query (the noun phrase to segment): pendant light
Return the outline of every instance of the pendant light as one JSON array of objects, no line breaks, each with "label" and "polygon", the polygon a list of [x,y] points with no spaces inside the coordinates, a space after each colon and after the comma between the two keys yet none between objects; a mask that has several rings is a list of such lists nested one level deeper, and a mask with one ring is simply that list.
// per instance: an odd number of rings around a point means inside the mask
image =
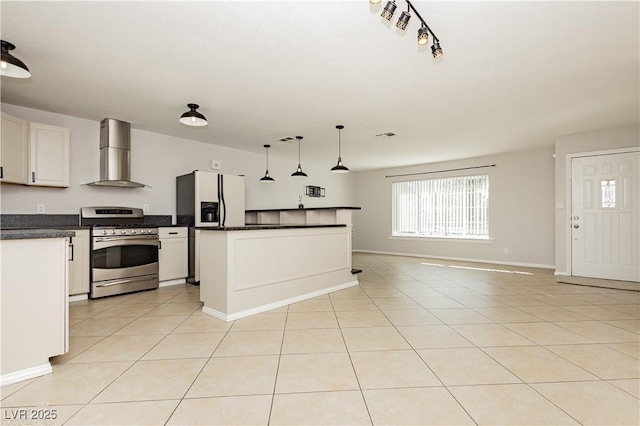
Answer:
[{"label": "pendant light", "polygon": [[308,175],[302,171],[300,160],[300,146],[301,140],[304,138],[301,136],[295,136],[298,141],[298,158],[299,160],[298,165],[296,171],[290,176],[295,177],[307,177]]},{"label": "pendant light", "polygon": [[202,114],[195,110],[199,109],[199,105],[192,103],[186,104],[190,110],[182,114],[179,120],[181,123],[190,126],[194,126],[198,127],[205,126],[208,124],[206,117]]},{"label": "pendant light", "polygon": [[14,50],[16,46],[11,43],[0,39],[1,45],[1,51],[0,74],[4,76],[16,78],[31,78],[31,73],[26,65],[20,60],[9,53],[10,50]]},{"label": "pendant light", "polygon": [[271,146],[267,144],[268,145],[264,145],[264,147],[266,151],[266,167],[265,176],[260,179],[261,184],[262,183],[272,183],[276,181],[273,178],[269,176],[268,165],[268,150]]},{"label": "pendant light", "polygon": [[336,125],[337,130],[338,128],[339,134],[339,155],[337,164],[333,167],[330,171],[334,173],[348,173],[349,169],[343,165],[341,157],[341,132],[344,127],[343,125]]}]

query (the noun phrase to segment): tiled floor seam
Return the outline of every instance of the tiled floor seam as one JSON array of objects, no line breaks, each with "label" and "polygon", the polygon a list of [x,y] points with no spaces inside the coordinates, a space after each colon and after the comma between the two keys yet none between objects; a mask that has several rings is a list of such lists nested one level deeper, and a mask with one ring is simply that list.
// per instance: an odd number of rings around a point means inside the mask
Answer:
[{"label": "tiled floor seam", "polygon": [[[353,361],[352,357],[342,330],[343,330],[338,319],[333,303],[333,299],[330,297],[329,299],[332,307],[335,318],[338,323],[338,328],[344,344],[347,354],[350,363],[362,398],[371,424],[374,425],[373,419],[366,399],[356,370]],[[367,294],[367,296],[370,301],[370,297]]]},{"label": "tiled floor seam", "polygon": [[271,401],[269,409],[269,414],[267,418],[267,425],[271,425],[271,418],[273,411],[274,404],[276,393],[276,389],[278,381],[278,378],[284,345],[284,341],[287,328],[287,324],[289,313],[289,304],[287,307],[284,325],[282,331],[282,338],[281,343],[280,350],[278,354],[278,361],[275,374],[275,378],[273,386],[273,390],[271,394]]}]

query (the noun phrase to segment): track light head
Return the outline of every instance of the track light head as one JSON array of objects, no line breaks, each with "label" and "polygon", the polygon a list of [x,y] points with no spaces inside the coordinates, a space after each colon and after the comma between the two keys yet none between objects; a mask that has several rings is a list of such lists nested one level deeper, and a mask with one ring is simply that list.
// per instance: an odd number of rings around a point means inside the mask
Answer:
[{"label": "track light head", "polygon": [[436,59],[442,56],[443,54],[442,48],[441,48],[438,40],[434,40],[433,44],[431,47],[433,58]]},{"label": "track light head", "polygon": [[378,4],[382,1],[380,0],[370,0],[370,4]]},{"label": "track light head", "polygon": [[394,0],[389,0],[391,1],[388,1],[384,8],[383,12],[381,13],[381,17],[389,21],[391,20],[397,7]]},{"label": "track light head", "polygon": [[405,30],[408,24],[411,17],[411,16],[408,11],[403,11],[401,15],[396,24],[396,27],[402,30]]},{"label": "track light head", "polygon": [[417,41],[418,45],[424,45],[428,43],[429,35],[428,29],[426,27],[422,26],[418,31]]}]

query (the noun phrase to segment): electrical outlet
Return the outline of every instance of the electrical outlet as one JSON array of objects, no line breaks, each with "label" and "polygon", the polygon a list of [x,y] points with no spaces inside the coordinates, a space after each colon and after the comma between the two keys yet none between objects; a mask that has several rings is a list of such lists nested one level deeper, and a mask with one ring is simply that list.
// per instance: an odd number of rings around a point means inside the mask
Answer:
[{"label": "electrical outlet", "polygon": [[45,214],[46,212],[45,204],[37,204],[37,214]]},{"label": "electrical outlet", "polygon": [[508,248],[504,248],[503,250],[503,254],[506,255],[510,254],[509,253],[509,249]]},{"label": "electrical outlet", "polygon": [[217,160],[210,160],[210,168],[213,170],[218,170],[218,172],[221,168],[221,162]]},{"label": "electrical outlet", "polygon": [[144,204],[143,207],[143,212],[148,213],[150,209],[149,204]]}]

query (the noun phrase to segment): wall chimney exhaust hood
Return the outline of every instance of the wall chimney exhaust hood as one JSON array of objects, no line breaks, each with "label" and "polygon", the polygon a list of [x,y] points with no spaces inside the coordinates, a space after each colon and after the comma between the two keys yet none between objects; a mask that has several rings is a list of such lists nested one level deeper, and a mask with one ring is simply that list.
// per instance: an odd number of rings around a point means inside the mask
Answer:
[{"label": "wall chimney exhaust hood", "polygon": [[147,187],[148,185],[136,182],[130,181],[130,164],[131,160],[130,145],[130,123],[108,118],[104,118],[100,123],[100,180],[95,182],[88,183],[89,186],[105,186],[127,188],[134,188]]}]

